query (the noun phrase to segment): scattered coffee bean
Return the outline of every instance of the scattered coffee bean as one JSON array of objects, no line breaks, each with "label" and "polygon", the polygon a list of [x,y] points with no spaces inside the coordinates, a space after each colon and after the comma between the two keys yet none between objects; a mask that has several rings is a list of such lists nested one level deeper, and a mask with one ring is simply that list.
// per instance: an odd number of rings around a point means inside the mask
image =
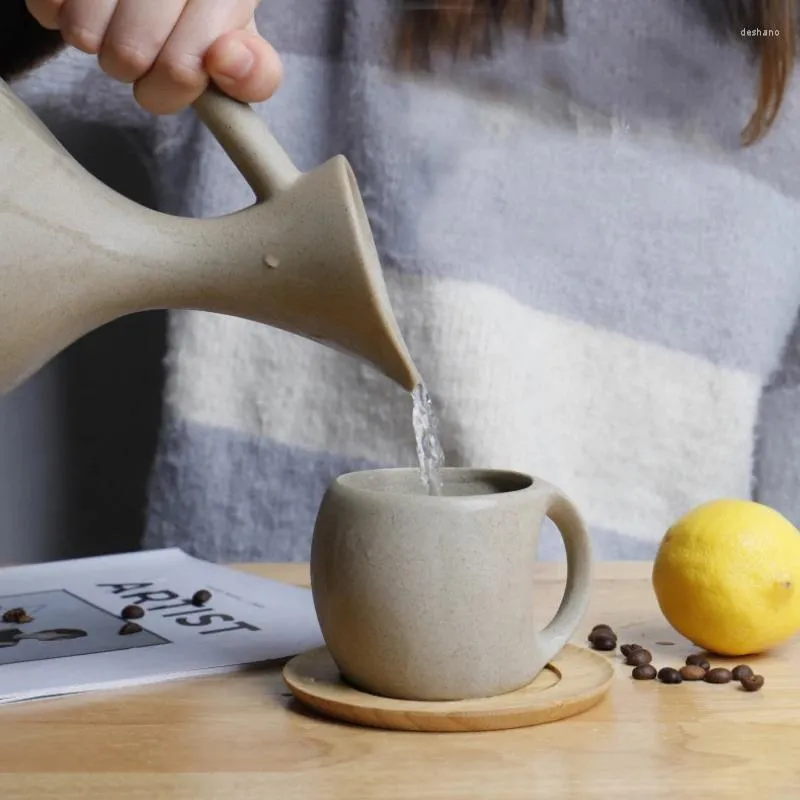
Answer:
[{"label": "scattered coffee bean", "polygon": [[721,667],[717,667],[709,670],[706,674],[704,680],[709,683],[716,684],[728,684],[732,679],[732,675],[730,670]]},{"label": "scattered coffee bean", "polygon": [[[740,683],[744,691],[757,692],[764,686],[765,680],[763,676],[754,674],[752,668],[745,664],[740,664],[731,670],[721,667],[712,668],[707,658],[700,654],[689,655],[680,670],[670,667],[664,667],[657,670],[652,663],[652,654],[640,645],[633,643],[625,643],[620,648],[620,652],[625,658],[627,664],[634,667],[631,674],[632,678],[640,681],[657,679],[666,684],[679,684],[685,681],[693,682],[704,681],[713,684],[726,684],[734,680]],[[589,638],[595,649],[612,649],[616,642],[616,636],[608,626],[599,625],[590,633]],[[596,645],[600,639],[600,646]]]},{"label": "scattered coffee bean", "polygon": [[195,592],[191,599],[192,604],[196,606],[203,606],[211,599],[212,595],[208,590],[203,589]]},{"label": "scattered coffee bean", "polygon": [[687,681],[699,681],[704,679],[707,671],[702,667],[698,665],[686,665],[680,669],[680,673],[683,679]]},{"label": "scattered coffee bean", "polygon": [[660,681],[666,684],[679,684],[683,682],[683,678],[678,670],[671,667],[663,667],[658,671],[657,676]]},{"label": "scattered coffee bean", "polygon": [[2,620],[4,623],[23,624],[29,623],[33,621],[33,618],[28,614],[24,608],[18,607],[7,610],[3,613]]},{"label": "scattered coffee bean", "polygon": [[706,670],[710,670],[710,664],[706,658],[699,654],[692,654],[687,657],[685,661],[686,665],[692,665],[701,667]]},{"label": "scattered coffee bean", "polygon": [[121,627],[118,633],[123,636],[135,634],[140,632],[143,630],[141,626],[134,622],[128,622]]},{"label": "scattered coffee bean", "polygon": [[647,649],[639,649],[631,652],[627,655],[626,663],[632,666],[639,666],[651,663],[652,661],[652,655]]},{"label": "scattered coffee bean", "polygon": [[134,605],[129,605],[122,609],[121,616],[122,618],[128,620],[139,619],[143,617],[146,612],[140,606]]},{"label": "scattered coffee bean", "polygon": [[602,630],[608,631],[613,633],[613,628],[609,625],[601,623],[596,625],[592,628],[592,632],[596,632]]},{"label": "scattered coffee bean", "polygon": [[741,678],[741,685],[744,690],[750,692],[754,692],[760,690],[763,686],[765,681],[763,676],[753,674],[755,675],[747,675]]},{"label": "scattered coffee bean", "polygon": [[632,677],[636,680],[651,680],[655,678],[657,674],[657,669],[650,663],[637,666],[632,670]]},{"label": "scattered coffee bean", "polygon": [[617,645],[617,638],[614,636],[603,632],[593,635],[590,640],[591,647],[598,650],[614,650]]},{"label": "scattered coffee bean", "polygon": [[594,636],[591,641],[591,645],[595,650],[604,651],[611,651],[615,649],[617,644],[616,637],[601,633]]}]

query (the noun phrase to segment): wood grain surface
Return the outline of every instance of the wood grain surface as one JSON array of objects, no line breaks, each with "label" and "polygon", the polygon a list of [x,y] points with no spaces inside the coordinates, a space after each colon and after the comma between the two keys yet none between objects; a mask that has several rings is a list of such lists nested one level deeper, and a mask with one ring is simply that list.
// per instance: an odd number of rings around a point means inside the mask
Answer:
[{"label": "wood grain surface", "polygon": [[[351,726],[313,716],[292,698],[277,667],[261,671],[0,708],[0,799],[7,800],[413,800],[500,800],[687,797],[793,799],[800,797],[800,647],[797,640],[771,654],[748,662],[767,679],[762,691],[748,695],[733,684],[715,686],[703,683],[673,685],[633,681],[618,654],[606,654],[618,674],[606,699],[580,716],[540,726],[500,732],[446,734],[385,731]],[[598,564],[590,610],[574,641],[581,646],[591,625],[604,621],[619,631],[620,643],[634,640],[652,649],[657,665],[680,665],[692,648],[666,625],[653,598],[648,563]],[[555,611],[563,585],[563,565],[539,565],[542,623]],[[247,566],[246,570],[301,584],[307,582],[307,568],[301,565]]]}]

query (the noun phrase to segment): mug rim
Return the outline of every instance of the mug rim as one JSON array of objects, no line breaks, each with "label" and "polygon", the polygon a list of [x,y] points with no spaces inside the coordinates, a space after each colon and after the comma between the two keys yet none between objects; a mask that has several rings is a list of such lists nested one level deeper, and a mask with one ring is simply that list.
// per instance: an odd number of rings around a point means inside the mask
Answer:
[{"label": "mug rim", "polygon": [[[477,502],[485,502],[488,498],[516,497],[523,493],[539,489],[544,481],[528,473],[512,469],[446,466],[440,469],[440,473],[447,475],[470,473],[478,478],[503,479],[524,484],[510,490],[481,494],[451,495],[405,494],[396,492],[395,497],[413,497],[416,502],[454,503]],[[333,485],[345,490],[371,496],[387,497],[393,494],[390,490],[371,488],[357,483],[358,479],[380,474],[393,475],[419,474],[419,467],[378,467],[347,472],[337,476],[333,481]]]}]

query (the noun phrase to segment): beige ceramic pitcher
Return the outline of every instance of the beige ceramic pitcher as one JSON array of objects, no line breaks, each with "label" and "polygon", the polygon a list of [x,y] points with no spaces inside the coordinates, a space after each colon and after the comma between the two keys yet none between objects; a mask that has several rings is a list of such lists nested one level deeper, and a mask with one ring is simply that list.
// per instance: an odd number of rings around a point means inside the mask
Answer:
[{"label": "beige ceramic pitcher", "polygon": [[16,387],[67,346],[90,331],[121,316],[149,309],[198,309],[257,321],[312,339],[366,361],[409,391],[420,381],[393,315],[374,242],[353,171],[345,158],[339,155],[308,174],[300,173],[254,111],[211,87],[194,107],[257,195],[255,205],[222,218],[197,220],[161,214],[141,206],[116,193],[82,168],[4,81],[0,80],[0,395]]}]

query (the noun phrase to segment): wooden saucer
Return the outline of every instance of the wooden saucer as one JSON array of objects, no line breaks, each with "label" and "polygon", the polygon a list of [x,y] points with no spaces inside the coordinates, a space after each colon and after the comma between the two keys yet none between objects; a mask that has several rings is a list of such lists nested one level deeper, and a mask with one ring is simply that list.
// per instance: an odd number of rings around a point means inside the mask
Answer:
[{"label": "wooden saucer", "polygon": [[557,658],[529,685],[519,690],[495,697],[456,701],[434,702],[396,700],[363,692],[342,681],[337,667],[324,647],[298,655],[286,664],[283,670],[284,681],[298,701],[324,715],[362,726],[399,730],[445,732],[500,730],[531,726],[563,719],[580,713],[597,704],[607,692],[614,677],[613,666],[607,658],[586,648],[567,645]]}]

